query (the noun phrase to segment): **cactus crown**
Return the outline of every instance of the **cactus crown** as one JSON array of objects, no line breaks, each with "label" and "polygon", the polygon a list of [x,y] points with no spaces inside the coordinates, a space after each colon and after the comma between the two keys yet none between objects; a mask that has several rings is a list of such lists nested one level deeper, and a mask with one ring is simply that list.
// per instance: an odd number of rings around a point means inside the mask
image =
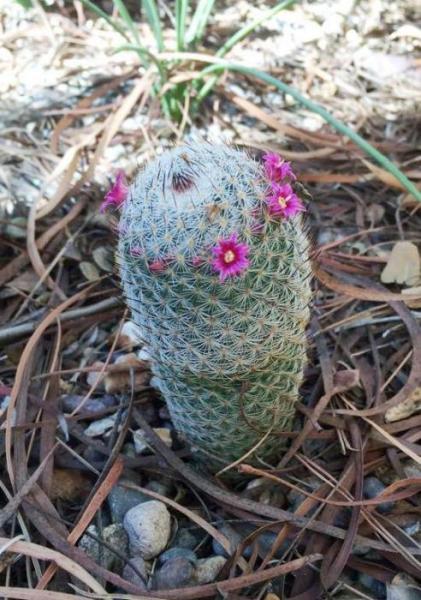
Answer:
[{"label": "cactus crown", "polygon": [[[292,186],[293,175],[288,164],[275,155],[266,155],[266,164],[262,166],[244,153],[232,148],[200,142],[173,149],[152,162],[135,179],[122,206],[119,242],[120,270],[124,292],[136,322],[145,332],[156,381],[168,403],[176,428],[202,450],[226,460],[237,458],[255,444],[269,428],[283,429],[291,420],[305,361],[305,333],[310,295],[307,243],[299,213],[303,207]],[[258,450],[266,458],[280,445],[275,437]]]}]

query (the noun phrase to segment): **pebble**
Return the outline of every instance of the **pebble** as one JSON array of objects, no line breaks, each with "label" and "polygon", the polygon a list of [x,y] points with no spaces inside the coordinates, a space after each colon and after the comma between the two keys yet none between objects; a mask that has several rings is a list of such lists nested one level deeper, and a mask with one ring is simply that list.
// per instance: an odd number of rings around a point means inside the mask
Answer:
[{"label": "pebble", "polygon": [[[84,403],[80,412],[85,415],[93,416],[115,405],[114,397],[110,395],[105,395],[98,398],[90,398]],[[69,394],[62,397],[61,399],[63,411],[69,413],[73,412],[84,400],[84,396],[80,395],[73,395]]]},{"label": "pebble", "polygon": [[147,588],[146,583],[148,578],[147,567],[145,560],[140,556],[136,556],[130,559],[130,561],[136,568],[142,576],[141,578],[138,573],[134,570],[130,564],[126,564],[123,571],[123,578],[137,586],[142,589],[146,590]]},{"label": "pebble", "polygon": [[[110,432],[114,429],[118,414],[117,412],[112,415],[92,422],[84,431],[85,435],[89,437],[97,437]],[[124,417],[121,417],[119,421],[124,422]]]},{"label": "pebble", "polygon": [[[141,428],[137,430],[133,431],[133,441],[135,446],[135,450],[137,454],[147,454],[153,452],[147,440],[144,432]],[[172,443],[172,439],[170,430],[166,428],[154,428],[153,430],[168,447],[171,447]]]},{"label": "pebble", "polygon": [[[365,498],[371,499],[381,494],[385,490],[385,486],[377,477],[371,476],[365,478],[363,486],[363,493]],[[375,506],[377,510],[382,513],[387,513],[391,511],[394,506],[394,502],[385,502]]]},{"label": "pebble", "polygon": [[173,559],[178,558],[182,558],[188,560],[194,565],[197,561],[197,557],[195,553],[191,550],[186,548],[178,547],[172,547],[162,553],[159,557],[159,562],[162,566],[166,562]]},{"label": "pebble", "polygon": [[[113,523],[122,523],[125,515],[132,508],[142,503],[150,500],[150,498],[141,492],[136,490],[130,489],[121,485],[115,485],[112,489],[108,496],[107,501],[111,515],[111,519]],[[125,481],[129,482],[129,480],[121,479],[119,482],[124,483]]]},{"label": "pebble", "polygon": [[376,600],[382,600],[386,598],[386,585],[382,582],[365,573],[359,573],[359,580],[362,585],[373,593]]},{"label": "pebble", "polygon": [[[227,538],[230,543],[231,547],[231,554],[235,551],[242,539],[242,536],[236,531],[227,523],[225,523],[218,527],[218,530]],[[213,553],[218,556],[221,556],[225,558],[229,558],[229,553],[225,550],[219,542],[213,539],[212,544]]]},{"label": "pebble", "polygon": [[180,528],[177,532],[174,538],[173,543],[175,546],[193,550],[197,546],[199,542],[196,538],[195,535],[185,528]]},{"label": "pebble", "polygon": [[200,559],[197,562],[195,572],[195,579],[198,584],[203,584],[210,583],[216,580],[217,577],[226,562],[226,558],[219,556],[213,556],[208,558]]},{"label": "pebble", "polygon": [[156,590],[172,589],[189,586],[193,581],[195,570],[190,561],[183,558],[174,558],[174,559],[167,561],[156,574],[155,585]]},{"label": "pebble", "polygon": [[123,522],[126,530],[129,536],[130,548],[133,554],[138,554],[147,560],[155,557],[163,551],[168,543],[171,531],[171,518],[168,510],[164,503],[156,500],[149,500],[130,509],[126,514]]},{"label": "pebble", "polygon": [[163,477],[161,481],[151,480],[147,483],[145,487],[149,490],[159,494],[166,497],[170,496],[173,489],[173,485],[171,480]]},{"label": "pebble", "polygon": [[[79,546],[96,562],[108,570],[112,570],[117,573],[121,572],[123,568],[123,561],[115,554],[102,544],[98,542],[92,537],[86,534],[80,539]],[[128,536],[121,524],[112,524],[102,529],[102,537],[98,528],[94,525],[90,525],[86,530],[97,538],[101,538],[112,547],[119,551],[120,554],[126,556],[128,552]]]}]

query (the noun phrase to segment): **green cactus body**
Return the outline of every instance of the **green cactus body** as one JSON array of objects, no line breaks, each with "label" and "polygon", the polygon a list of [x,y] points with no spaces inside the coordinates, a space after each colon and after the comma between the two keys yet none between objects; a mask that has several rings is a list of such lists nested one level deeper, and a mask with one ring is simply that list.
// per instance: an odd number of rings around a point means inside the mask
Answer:
[{"label": "green cactus body", "polygon": [[[166,400],[176,429],[190,444],[197,457],[202,458],[211,469],[218,469],[240,457],[259,444],[247,461],[276,459],[282,448],[282,440],[275,434],[290,429],[306,356],[305,328],[308,320],[310,295],[310,267],[307,251],[308,244],[299,214],[287,219],[274,218],[268,211],[266,201],[268,184],[261,166],[244,153],[228,147],[194,143],[167,152],[144,169],[131,185],[121,213],[119,245],[120,268],[123,290],[136,322],[144,332],[151,359],[155,382]],[[213,248],[233,235],[247,250],[248,265],[241,272],[222,281],[215,268]]]}]

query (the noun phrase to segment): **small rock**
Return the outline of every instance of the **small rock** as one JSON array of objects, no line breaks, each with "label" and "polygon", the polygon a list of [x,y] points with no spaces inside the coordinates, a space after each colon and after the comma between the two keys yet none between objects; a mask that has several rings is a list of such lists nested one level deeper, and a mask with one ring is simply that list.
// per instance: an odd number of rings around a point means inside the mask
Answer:
[{"label": "small rock", "polygon": [[[385,489],[385,485],[376,477],[371,476],[365,478],[363,486],[363,493],[365,498],[370,499],[374,498],[382,493]],[[391,511],[394,506],[394,502],[385,502],[375,506],[377,510],[382,513],[387,513]]]},{"label": "small rock", "polygon": [[159,562],[162,566],[166,562],[173,559],[178,558],[182,558],[188,560],[194,565],[197,561],[197,557],[195,553],[191,550],[186,548],[178,547],[172,547],[162,553],[159,557]]},{"label": "small rock", "polygon": [[373,593],[376,600],[382,600],[386,598],[386,587],[384,583],[380,581],[365,573],[359,573],[359,580],[362,585]]},{"label": "small rock", "polygon": [[[257,543],[259,544],[260,554],[262,556],[266,556],[270,551],[277,537],[277,533],[270,531],[266,531],[259,535],[257,539]],[[290,540],[285,540],[278,549],[275,554],[275,558],[281,558],[286,551],[290,548],[291,544]]]},{"label": "small rock", "polygon": [[171,518],[168,510],[164,503],[156,500],[149,500],[130,509],[126,514],[123,522],[126,530],[129,536],[130,547],[133,554],[140,554],[143,558],[148,559],[154,558],[164,550],[168,542],[171,531]]},{"label": "small rock", "polygon": [[[115,402],[113,397],[109,395],[105,395],[98,398],[90,398],[85,402],[84,402],[80,411],[81,414],[89,416],[93,416],[115,405]],[[73,395],[66,395],[61,398],[63,412],[71,413],[84,401],[84,396],[78,395]]]},{"label": "small rock", "polygon": [[[134,507],[142,503],[150,500],[150,498],[141,492],[133,489],[130,489],[122,485],[115,485],[112,489],[108,496],[107,501],[111,514],[111,518],[114,523],[122,523],[127,512]],[[123,483],[129,480],[121,479],[120,482]]]},{"label": "small rock", "polygon": [[115,425],[118,413],[113,413],[115,414],[109,416],[92,422],[85,430],[85,435],[89,437],[95,437],[103,435],[112,431]]},{"label": "small rock", "polygon": [[163,477],[161,481],[151,480],[145,485],[146,489],[159,494],[168,498],[171,494],[173,489],[173,484],[170,480]]},{"label": "small rock", "polygon": [[[231,547],[231,554],[235,551],[237,547],[240,543],[242,539],[241,535],[231,527],[228,523],[224,523],[217,529],[229,540]],[[219,542],[214,539],[212,541],[212,548],[215,555],[220,556],[227,558],[229,557],[229,555]]]},{"label": "small rock", "polygon": [[106,364],[100,361],[96,361],[90,366],[98,369],[94,371],[90,371],[87,375],[86,379],[88,386],[97,388],[95,390],[104,390],[104,377],[105,377],[104,373],[101,373],[101,368]]},{"label": "small rock", "polygon": [[198,584],[203,584],[210,583],[216,580],[217,577],[226,562],[226,558],[222,556],[213,556],[211,557],[202,559],[198,559],[195,571],[195,578]]},{"label": "small rock", "polygon": [[[126,564],[123,571],[123,578],[137,586],[142,589],[146,591],[147,587],[146,585],[148,577],[146,562],[142,557],[138,555],[130,559],[130,564]],[[138,570],[142,577],[132,568],[131,564]]]},{"label": "small rock", "polygon": [[176,558],[166,562],[157,573],[154,586],[156,590],[173,589],[188,586],[192,583],[194,572],[194,568],[190,561],[183,558]]},{"label": "small rock", "polygon": [[265,596],[264,600],[280,600],[279,596],[273,593],[269,593]]},{"label": "small rock", "polygon": [[[123,561],[117,555],[95,539],[87,534],[84,534],[80,540],[79,545],[93,560],[108,570],[112,570],[117,573],[121,571],[123,567]],[[124,529],[121,524],[113,524],[104,528],[101,535],[98,529],[95,525],[91,525],[87,528],[87,532],[92,534],[96,538],[101,539],[114,548],[121,554],[126,556],[128,552],[128,537]]]},{"label": "small rock", "polygon": [[[133,431],[133,439],[135,447],[136,454],[144,454],[151,453],[151,448],[146,440],[145,433],[141,428],[137,430]],[[171,447],[172,441],[171,432],[166,428],[154,428],[153,430],[168,447]]]},{"label": "small rock", "polygon": [[180,528],[177,532],[174,538],[173,543],[175,546],[184,548],[193,550],[197,546],[199,542],[193,534],[189,530],[185,528]]}]

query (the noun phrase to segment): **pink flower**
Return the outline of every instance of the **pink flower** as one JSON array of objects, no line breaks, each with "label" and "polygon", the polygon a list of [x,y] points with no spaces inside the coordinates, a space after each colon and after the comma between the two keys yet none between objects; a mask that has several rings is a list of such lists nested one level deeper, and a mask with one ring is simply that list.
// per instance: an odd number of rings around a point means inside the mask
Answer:
[{"label": "pink flower", "polygon": [[289,177],[295,180],[296,177],[292,170],[290,163],[284,160],[282,157],[275,153],[270,152],[263,155],[264,167],[265,173],[267,178],[272,182],[279,182],[283,180],[287,177]]},{"label": "pink flower", "polygon": [[162,273],[164,272],[174,259],[173,257],[165,257],[167,258],[157,259],[149,263],[149,269],[151,272]]},{"label": "pink flower", "polygon": [[287,217],[288,218],[293,216],[300,212],[305,211],[305,207],[299,197],[294,192],[292,188],[289,184],[279,185],[281,184],[274,183],[271,187],[271,194],[266,198],[269,214],[275,216]]},{"label": "pink flower", "polygon": [[238,242],[238,238],[237,233],[233,233],[229,238],[219,240],[217,244],[212,249],[212,253],[215,257],[212,262],[212,266],[215,271],[219,272],[219,278],[221,282],[224,282],[226,278],[238,275],[247,269],[250,263],[247,257],[248,256],[249,248],[247,244]]},{"label": "pink flower", "polygon": [[106,211],[110,206],[117,208],[121,206],[126,199],[128,192],[128,187],[125,180],[125,175],[123,171],[119,170],[116,175],[115,181],[113,185],[106,195],[100,207],[100,212],[102,213]]}]

